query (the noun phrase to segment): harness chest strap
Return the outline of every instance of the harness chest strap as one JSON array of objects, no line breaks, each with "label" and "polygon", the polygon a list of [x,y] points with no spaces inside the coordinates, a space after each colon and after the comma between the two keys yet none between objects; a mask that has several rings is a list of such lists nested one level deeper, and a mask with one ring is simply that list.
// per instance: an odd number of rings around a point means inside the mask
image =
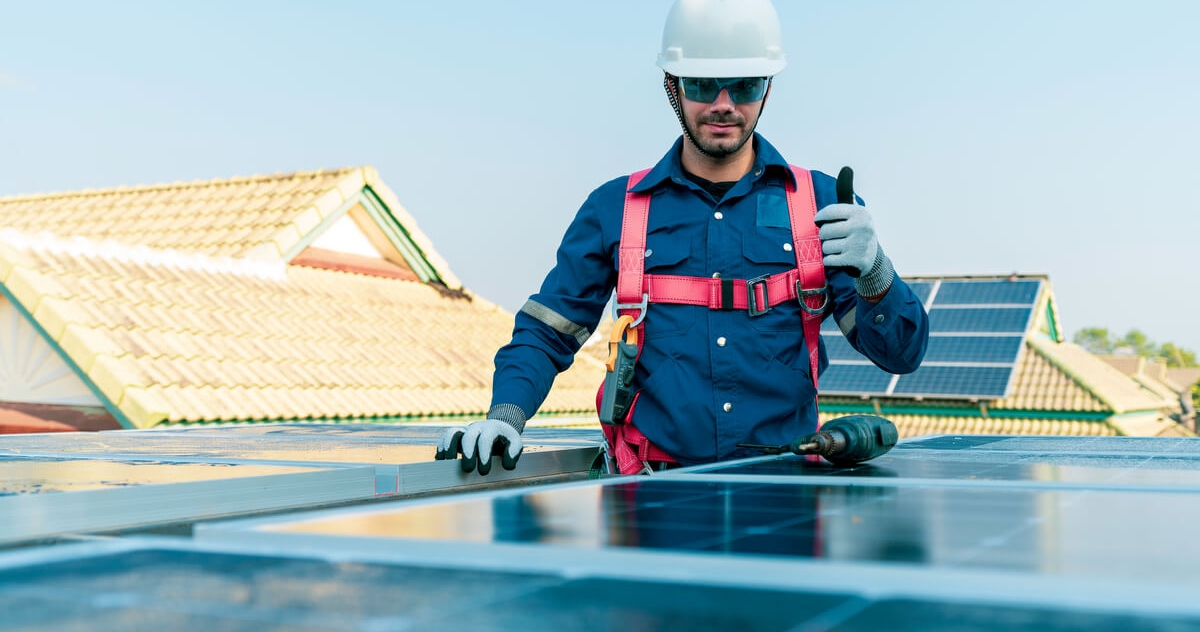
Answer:
[{"label": "harness chest strap", "polygon": [[[812,219],[817,211],[811,176],[807,170],[791,166],[797,184],[787,183],[786,196],[797,264],[797,268],[778,274],[745,281],[666,275],[645,275],[644,265],[650,194],[632,192],[633,188],[650,170],[637,171],[628,178],[618,255],[617,312],[632,317],[635,330],[640,334],[649,303],[687,304],[719,309],[746,309],[752,317],[786,301],[799,299],[802,306],[804,338],[809,349],[810,373],[816,389],[819,352],[820,321],[828,301],[819,232]],[[648,460],[673,461],[630,423],[618,425],[602,425],[603,430],[621,473],[628,474],[640,472]],[[644,336],[638,334],[639,348]]]}]

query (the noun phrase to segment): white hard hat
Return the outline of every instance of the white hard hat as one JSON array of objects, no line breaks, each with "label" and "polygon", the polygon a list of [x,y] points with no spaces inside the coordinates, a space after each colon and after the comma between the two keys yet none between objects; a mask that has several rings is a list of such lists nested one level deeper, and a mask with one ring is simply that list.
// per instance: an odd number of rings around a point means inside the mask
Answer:
[{"label": "white hard hat", "polygon": [[722,78],[735,77],[770,77],[781,71],[786,65],[778,16],[770,0],[676,0],[666,19],[657,65],[669,74],[680,77]]}]

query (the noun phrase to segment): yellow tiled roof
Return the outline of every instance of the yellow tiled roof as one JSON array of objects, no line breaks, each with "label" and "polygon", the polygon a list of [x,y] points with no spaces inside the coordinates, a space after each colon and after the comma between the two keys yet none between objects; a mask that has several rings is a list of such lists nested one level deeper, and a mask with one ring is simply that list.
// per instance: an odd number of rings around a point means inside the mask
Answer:
[{"label": "yellow tiled roof", "polygon": [[1031,351],[1041,356],[1050,364],[1104,405],[1102,409],[1118,414],[1134,411],[1153,410],[1160,407],[1161,401],[1157,395],[1145,389],[1117,369],[1107,364],[1078,345],[1070,342],[1057,343],[1031,336],[1027,341],[1027,352]]},{"label": "yellow tiled roof", "polygon": [[1014,374],[1012,396],[988,404],[988,408],[1005,409],[1087,412],[1101,412],[1111,410],[1106,404],[1049,360],[1027,341],[1026,347]]},{"label": "yellow tiled roof", "polygon": [[0,225],[27,234],[46,232],[59,238],[80,237],[93,241],[107,240],[219,257],[244,257],[266,261],[281,261],[325,221],[344,208],[367,186],[378,196],[448,287],[456,288],[461,286],[446,264],[372,167],[354,167],[338,169],[71,192],[0,197]]},{"label": "yellow tiled roof", "polygon": [[[120,248],[43,237],[24,240],[9,231],[0,242],[0,276],[6,289],[135,427],[149,427],[161,422],[239,420],[347,418],[434,415],[479,415],[488,409],[494,352],[511,336],[512,315],[479,298],[455,298],[430,285],[313,268],[158,252],[144,247]],[[572,369],[559,376],[541,412],[594,412],[594,394],[604,368],[588,357],[579,357]]]}]

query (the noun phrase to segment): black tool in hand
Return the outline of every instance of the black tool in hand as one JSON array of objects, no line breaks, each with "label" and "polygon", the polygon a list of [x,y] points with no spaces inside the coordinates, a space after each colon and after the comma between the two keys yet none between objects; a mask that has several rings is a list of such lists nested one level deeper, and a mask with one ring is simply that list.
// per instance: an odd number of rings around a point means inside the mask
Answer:
[{"label": "black tool in hand", "polygon": [[753,444],[738,444],[738,447],[762,450],[765,454],[779,454],[790,452],[799,455],[817,454],[838,466],[852,466],[875,458],[888,452],[898,440],[898,431],[891,421],[875,415],[849,415],[834,419],[823,425],[818,432],[800,437],[787,444],[777,446]]}]

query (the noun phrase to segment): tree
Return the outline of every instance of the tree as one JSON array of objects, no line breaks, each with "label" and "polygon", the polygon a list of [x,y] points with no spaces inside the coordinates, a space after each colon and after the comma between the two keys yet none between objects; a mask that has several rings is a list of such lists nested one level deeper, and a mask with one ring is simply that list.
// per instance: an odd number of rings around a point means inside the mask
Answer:
[{"label": "tree", "polygon": [[1157,345],[1148,339],[1144,333],[1137,329],[1131,329],[1123,338],[1116,342],[1114,352],[1119,352],[1124,351],[1124,354],[1142,357],[1156,357],[1158,353]]},{"label": "tree", "polygon": [[1091,353],[1097,355],[1111,355],[1114,348],[1114,342],[1110,337],[1108,330],[1104,328],[1084,328],[1076,333],[1073,339],[1076,344],[1078,344]]},{"label": "tree", "polygon": [[1169,367],[1193,367],[1198,366],[1196,354],[1188,349],[1179,347],[1173,343],[1167,342],[1159,345],[1150,340],[1144,333],[1137,329],[1132,329],[1119,339],[1112,336],[1106,328],[1089,327],[1079,330],[1073,337],[1073,341],[1091,353],[1098,355],[1129,355],[1149,358],[1160,359]]},{"label": "tree", "polygon": [[1168,367],[1192,367],[1197,366],[1197,361],[1196,354],[1189,350],[1180,348],[1170,342],[1166,342],[1159,347],[1158,357],[1164,358]]}]

